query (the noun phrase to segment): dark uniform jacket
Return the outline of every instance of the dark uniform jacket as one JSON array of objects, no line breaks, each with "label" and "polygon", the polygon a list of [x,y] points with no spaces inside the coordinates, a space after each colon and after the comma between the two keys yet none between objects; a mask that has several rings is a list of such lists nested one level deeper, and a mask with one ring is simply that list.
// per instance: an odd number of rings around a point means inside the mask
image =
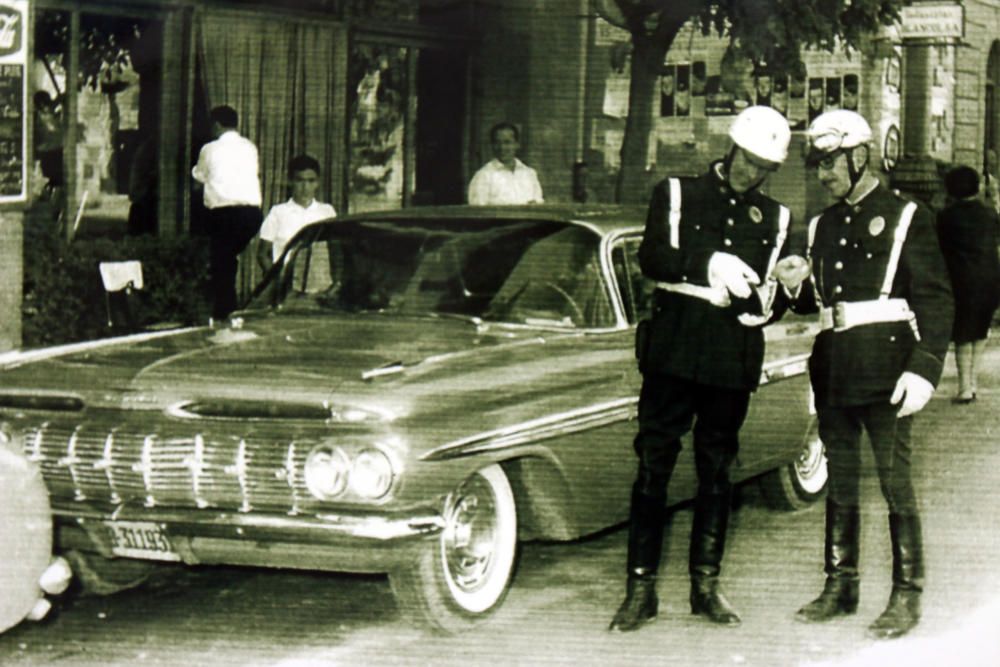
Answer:
[{"label": "dark uniform jacket", "polygon": [[[774,200],[756,191],[739,194],[731,190],[721,173],[721,163],[714,163],[706,175],[696,178],[680,178],[681,200],[677,248],[672,245],[669,222],[670,190],[667,179],[657,185],[652,196],[639,257],[642,273],[654,281],[708,286],[708,264],[713,252],[725,252],[739,256],[765,280],[772,252],[779,240],[779,219],[784,214],[790,228],[790,213]],[[730,306],[719,307],[699,298],[656,289],[651,320],[640,326],[638,349],[641,371],[667,374],[707,385],[736,389],[754,390],[758,385],[764,356],[764,338],[761,326],[746,326],[737,319],[741,313],[761,314],[761,301],[755,294],[748,299],[734,299]],[[775,319],[788,304],[783,300],[775,305]],[[780,251],[783,255],[788,244],[784,242]]]},{"label": "dark uniform jacket", "polygon": [[[919,204],[908,229],[889,297],[906,299],[915,316],[915,323],[902,321],[868,324],[841,331],[823,330],[816,339],[810,362],[810,377],[818,406],[845,407],[888,401],[902,372],[915,372],[936,386],[941,374],[951,332],[953,305],[948,278],[936,235],[933,213]],[[798,312],[817,312],[816,292],[823,306],[878,299],[884,282],[897,226],[908,200],[879,185],[854,206],[842,200],[828,208],[810,223],[813,279],[805,282],[792,308]]]}]

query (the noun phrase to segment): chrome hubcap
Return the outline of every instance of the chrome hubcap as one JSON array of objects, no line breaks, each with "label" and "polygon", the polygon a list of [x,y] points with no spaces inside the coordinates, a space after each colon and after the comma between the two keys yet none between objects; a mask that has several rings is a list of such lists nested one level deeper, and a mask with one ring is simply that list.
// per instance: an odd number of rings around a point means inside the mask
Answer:
[{"label": "chrome hubcap", "polygon": [[489,577],[497,547],[496,500],[488,483],[477,475],[469,479],[456,491],[446,516],[446,527],[442,537],[442,547],[448,574],[458,588],[466,592],[471,592],[479,589]]},{"label": "chrome hubcap", "polygon": [[796,479],[805,492],[817,493],[823,489],[827,479],[826,457],[825,457],[823,444],[819,437],[812,437],[795,462],[794,467]]}]

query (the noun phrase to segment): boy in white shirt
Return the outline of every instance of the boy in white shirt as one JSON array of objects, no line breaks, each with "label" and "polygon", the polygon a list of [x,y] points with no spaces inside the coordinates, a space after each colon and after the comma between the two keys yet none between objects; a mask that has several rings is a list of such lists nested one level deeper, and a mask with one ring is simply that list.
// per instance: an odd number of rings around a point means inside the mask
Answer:
[{"label": "boy in white shirt", "polygon": [[289,162],[289,172],[292,188],[292,196],[290,200],[272,207],[260,229],[257,255],[258,263],[265,272],[277,261],[289,240],[301,229],[310,223],[336,217],[336,212],[333,206],[316,200],[315,195],[319,185],[319,165],[316,159],[308,155],[298,155]]}]

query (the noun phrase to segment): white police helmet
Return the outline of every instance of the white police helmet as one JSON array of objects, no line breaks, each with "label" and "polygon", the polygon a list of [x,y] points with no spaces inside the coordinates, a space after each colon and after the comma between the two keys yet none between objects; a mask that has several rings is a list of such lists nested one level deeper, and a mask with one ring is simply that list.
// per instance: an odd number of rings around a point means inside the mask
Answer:
[{"label": "white police helmet", "polygon": [[816,117],[810,125],[806,133],[810,149],[806,164],[814,163],[824,156],[829,154],[867,144],[871,141],[873,136],[871,128],[866,120],[859,114],[853,111],[839,109],[823,113]]},{"label": "white police helmet", "polygon": [[762,160],[780,165],[786,159],[791,135],[789,126],[785,118],[773,108],[764,106],[750,106],[737,115],[729,129],[729,136],[736,145]]}]

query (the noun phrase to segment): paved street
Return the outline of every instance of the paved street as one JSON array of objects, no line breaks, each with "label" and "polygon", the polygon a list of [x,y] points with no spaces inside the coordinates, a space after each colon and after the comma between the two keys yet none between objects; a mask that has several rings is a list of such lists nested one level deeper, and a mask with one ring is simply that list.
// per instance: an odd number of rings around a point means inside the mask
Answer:
[{"label": "paved street", "polygon": [[488,626],[458,637],[436,637],[402,623],[384,577],[337,576],[222,568],[189,571],[110,598],[78,598],[65,601],[59,614],[43,624],[24,624],[0,637],[0,665],[250,665],[455,664],[589,665],[594,664],[755,665],[837,665],[1000,665],[1000,571],[996,568],[1000,514],[1000,342],[991,345],[976,404],[955,407],[948,399],[955,393],[953,360],[949,357],[945,380],[918,425],[916,464],[923,507],[928,570],[923,622],[909,638],[880,644],[866,638],[865,627],[882,610],[889,592],[890,561],[885,511],[869,456],[863,490],[862,599],[857,616],[818,627],[792,622],[793,611],[821,590],[822,506],[818,505],[796,514],[765,509],[754,487],[746,487],[734,519],[725,570],[726,588],[745,619],[737,629],[713,628],[687,614],[686,543],[692,512],[684,508],[674,514],[665,572],[659,583],[661,614],[655,623],[632,635],[610,635],[604,630],[622,594],[625,531],[619,528],[581,542],[524,546],[514,586],[502,609]]}]

